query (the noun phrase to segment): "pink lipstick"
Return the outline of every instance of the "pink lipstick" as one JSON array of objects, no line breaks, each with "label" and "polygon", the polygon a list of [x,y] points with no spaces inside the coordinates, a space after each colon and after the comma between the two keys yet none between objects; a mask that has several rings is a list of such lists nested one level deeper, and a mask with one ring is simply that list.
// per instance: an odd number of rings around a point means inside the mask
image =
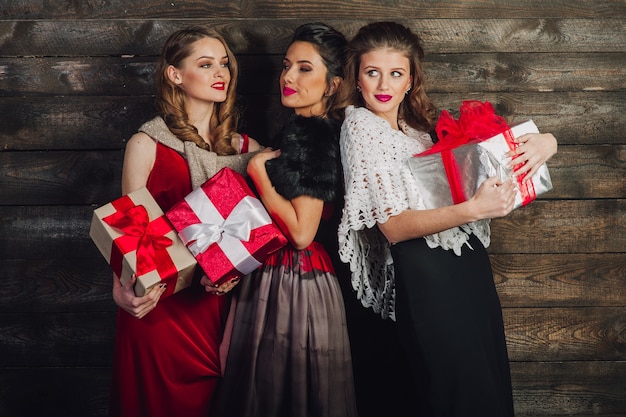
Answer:
[{"label": "pink lipstick", "polygon": [[382,95],[375,95],[375,98],[380,101],[383,102],[387,102],[391,100],[392,98],[392,96],[390,95],[384,95],[380,94]]},{"label": "pink lipstick", "polygon": [[282,93],[284,96],[288,96],[292,95],[296,93],[296,90],[293,89],[289,87],[285,86],[282,91]]}]

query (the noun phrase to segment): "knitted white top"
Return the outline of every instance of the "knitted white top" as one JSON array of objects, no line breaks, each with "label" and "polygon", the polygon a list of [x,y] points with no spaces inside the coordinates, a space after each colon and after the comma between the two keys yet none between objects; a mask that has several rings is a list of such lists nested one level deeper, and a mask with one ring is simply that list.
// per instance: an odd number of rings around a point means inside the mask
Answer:
[{"label": "knitted white top", "polygon": [[[399,121],[399,131],[392,128],[387,121],[366,109],[349,106],[346,110],[346,116],[341,130],[340,145],[345,185],[345,203],[338,232],[339,254],[342,261],[349,263],[352,274],[351,283],[364,307],[371,307],[384,318],[395,319],[394,301],[395,297],[393,262],[389,249],[390,244],[376,226],[377,222],[382,223],[408,209],[425,209],[420,191],[407,163],[408,158],[431,147],[433,143],[428,133],[412,129],[404,121]],[[476,234],[486,248],[490,241],[489,220],[481,220],[424,237],[431,248],[439,246],[460,256],[462,246],[467,243],[470,233]]]}]

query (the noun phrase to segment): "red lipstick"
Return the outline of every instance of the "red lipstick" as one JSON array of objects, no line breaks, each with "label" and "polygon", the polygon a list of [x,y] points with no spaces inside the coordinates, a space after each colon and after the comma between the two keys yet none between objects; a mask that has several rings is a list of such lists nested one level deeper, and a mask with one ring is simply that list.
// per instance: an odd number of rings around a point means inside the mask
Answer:
[{"label": "red lipstick", "polygon": [[223,82],[217,82],[213,84],[212,83],[211,87],[218,90],[224,90],[225,88],[225,83]]}]

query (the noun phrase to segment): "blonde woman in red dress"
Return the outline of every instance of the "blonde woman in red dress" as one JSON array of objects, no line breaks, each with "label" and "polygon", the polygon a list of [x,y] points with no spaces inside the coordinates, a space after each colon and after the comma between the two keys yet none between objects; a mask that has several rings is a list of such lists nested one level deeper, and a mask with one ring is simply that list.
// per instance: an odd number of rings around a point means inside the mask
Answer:
[{"label": "blonde woman in red dress", "polygon": [[[173,33],[165,43],[156,71],[158,116],[141,126],[138,133],[132,136],[126,147],[122,178],[122,193],[126,194],[146,186],[163,210],[167,210],[226,165],[244,174],[251,152],[259,149],[259,144],[251,138],[236,132],[238,119],[235,104],[237,65],[235,58],[222,37],[214,31],[201,27],[192,27]],[[202,286],[198,275],[190,287],[166,298],[160,299],[166,288],[157,286],[143,297],[136,297],[133,290],[135,278],[123,286],[115,275],[113,281],[113,298],[119,307],[113,364],[109,415],[113,417],[210,417],[216,407],[214,395],[221,379],[219,353],[230,297],[220,295],[229,291],[237,282],[227,282],[220,287]]]}]

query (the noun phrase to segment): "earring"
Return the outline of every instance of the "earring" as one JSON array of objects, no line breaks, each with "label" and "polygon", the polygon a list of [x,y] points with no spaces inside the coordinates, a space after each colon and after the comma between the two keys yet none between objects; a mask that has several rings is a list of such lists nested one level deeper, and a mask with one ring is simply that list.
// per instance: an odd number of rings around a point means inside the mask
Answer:
[{"label": "earring", "polygon": [[358,86],[356,88],[358,92],[361,92],[362,91],[360,86],[356,85]]},{"label": "earring", "polygon": [[408,95],[410,93],[411,89],[410,88],[406,90],[405,94]]}]

